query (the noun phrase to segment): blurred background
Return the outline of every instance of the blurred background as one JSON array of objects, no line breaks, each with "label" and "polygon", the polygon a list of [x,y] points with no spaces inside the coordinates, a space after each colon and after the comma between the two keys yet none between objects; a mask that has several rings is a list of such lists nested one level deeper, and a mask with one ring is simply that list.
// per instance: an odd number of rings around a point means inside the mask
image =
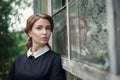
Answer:
[{"label": "blurred background", "polygon": [[32,6],[33,4],[32,0],[0,0],[0,80],[6,80],[6,79],[8,72],[9,69],[11,64],[15,57],[16,56],[20,54],[24,54],[23,53],[25,49],[25,44],[27,36],[26,36],[24,32],[24,28],[26,24],[26,22],[25,24],[27,18],[32,14],[33,14],[33,10]]}]

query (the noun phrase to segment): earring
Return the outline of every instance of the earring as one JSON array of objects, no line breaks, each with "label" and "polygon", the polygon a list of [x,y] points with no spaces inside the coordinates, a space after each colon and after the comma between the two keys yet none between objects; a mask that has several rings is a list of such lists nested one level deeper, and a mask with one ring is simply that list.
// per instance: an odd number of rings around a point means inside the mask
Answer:
[{"label": "earring", "polygon": [[32,37],[30,34],[29,37]]}]

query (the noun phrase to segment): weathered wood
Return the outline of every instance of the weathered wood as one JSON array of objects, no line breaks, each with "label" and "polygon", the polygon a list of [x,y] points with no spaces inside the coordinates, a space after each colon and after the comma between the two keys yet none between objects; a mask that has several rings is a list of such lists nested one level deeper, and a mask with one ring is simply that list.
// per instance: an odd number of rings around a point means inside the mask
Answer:
[{"label": "weathered wood", "polygon": [[85,80],[120,80],[120,76],[117,76],[113,74],[109,74],[111,73],[105,71],[101,69],[96,68],[86,64],[74,61],[75,60],[69,60],[63,57],[62,58],[63,64],[63,68],[67,71],[75,76],[77,76],[77,77],[82,79]]}]

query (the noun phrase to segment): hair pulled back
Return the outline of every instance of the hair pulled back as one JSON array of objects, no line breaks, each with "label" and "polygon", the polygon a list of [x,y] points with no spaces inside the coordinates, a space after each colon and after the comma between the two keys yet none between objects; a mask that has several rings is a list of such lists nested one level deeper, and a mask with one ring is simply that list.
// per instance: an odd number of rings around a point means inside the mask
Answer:
[{"label": "hair pulled back", "polygon": [[[33,29],[32,28],[35,22],[40,19],[40,18],[45,19],[49,21],[51,25],[51,32],[53,32],[54,24],[52,17],[47,14],[36,14],[32,15],[27,19],[26,26],[24,30],[27,35],[29,31]],[[27,50],[31,47],[32,47],[32,36],[31,38],[28,34],[28,40],[26,44]],[[51,48],[48,43],[46,44],[51,50]]]}]

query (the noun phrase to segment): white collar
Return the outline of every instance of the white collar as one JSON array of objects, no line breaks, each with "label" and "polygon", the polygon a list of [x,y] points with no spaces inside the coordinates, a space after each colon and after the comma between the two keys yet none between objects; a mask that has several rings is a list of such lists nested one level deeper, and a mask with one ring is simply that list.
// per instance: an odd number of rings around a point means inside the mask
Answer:
[{"label": "white collar", "polygon": [[31,47],[27,52],[27,57],[31,56],[31,55],[35,57],[33,58],[36,58],[40,56],[49,50],[48,46],[44,46],[44,47],[40,49],[33,53],[31,51]]}]

